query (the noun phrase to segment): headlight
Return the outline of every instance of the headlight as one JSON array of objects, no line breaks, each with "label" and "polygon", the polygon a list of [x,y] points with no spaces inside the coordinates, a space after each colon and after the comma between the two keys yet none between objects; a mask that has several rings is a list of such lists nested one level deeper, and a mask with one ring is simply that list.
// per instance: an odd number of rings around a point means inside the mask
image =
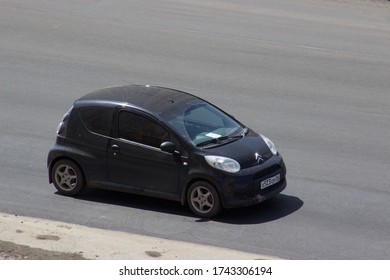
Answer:
[{"label": "headlight", "polygon": [[260,135],[271,151],[273,155],[276,155],[278,153],[276,148],[272,141],[266,137],[262,135]]},{"label": "headlight", "polygon": [[214,156],[207,155],[205,158],[208,164],[213,167],[224,171],[232,173],[236,173],[240,171],[240,165],[236,160],[225,157],[219,156]]}]

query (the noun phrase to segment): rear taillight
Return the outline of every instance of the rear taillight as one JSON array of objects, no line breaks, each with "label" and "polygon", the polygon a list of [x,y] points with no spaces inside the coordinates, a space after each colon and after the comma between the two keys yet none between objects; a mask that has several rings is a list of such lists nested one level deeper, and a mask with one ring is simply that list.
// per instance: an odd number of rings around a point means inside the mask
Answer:
[{"label": "rear taillight", "polygon": [[62,120],[59,124],[57,128],[57,135],[63,137],[65,137],[66,133],[67,124],[70,116],[70,114],[73,108],[73,105],[64,115]]},{"label": "rear taillight", "polygon": [[64,126],[64,122],[60,122],[57,128],[57,135],[60,136],[65,136],[63,135],[65,130]]}]

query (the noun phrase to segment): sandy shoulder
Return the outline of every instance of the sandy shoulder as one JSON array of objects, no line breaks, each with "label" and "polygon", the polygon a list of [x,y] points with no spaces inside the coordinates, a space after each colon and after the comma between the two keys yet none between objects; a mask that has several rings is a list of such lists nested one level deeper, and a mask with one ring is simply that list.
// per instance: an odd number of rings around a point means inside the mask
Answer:
[{"label": "sandy shoulder", "polygon": [[242,252],[228,249],[182,242],[133,234],[122,232],[98,229],[89,227],[42,219],[0,213],[0,240],[45,250],[69,253],[77,253],[85,258],[90,259],[116,260],[121,259],[131,260],[148,259],[166,259],[170,260],[177,259],[183,260],[196,259],[202,260],[207,259],[274,259],[273,257]]}]

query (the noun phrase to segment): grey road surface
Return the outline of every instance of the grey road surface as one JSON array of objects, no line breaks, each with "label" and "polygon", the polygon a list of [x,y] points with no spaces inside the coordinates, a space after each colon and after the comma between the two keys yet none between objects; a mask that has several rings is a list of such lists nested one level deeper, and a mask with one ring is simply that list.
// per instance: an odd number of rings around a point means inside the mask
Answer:
[{"label": "grey road surface", "polygon": [[[390,259],[390,5],[388,1],[309,0],[207,1],[174,0],[160,1],[94,0],[76,1],[30,0],[0,0],[0,212],[46,218],[96,227],[219,246],[291,259]],[[57,124],[75,99],[88,92],[103,87],[128,83],[161,85],[188,91],[216,103],[253,129],[272,138],[285,159],[288,169],[288,186],[280,196],[263,204],[248,208],[229,210],[212,220],[198,219],[185,207],[173,202],[103,191],[93,191],[76,198],[61,197],[47,181],[46,156],[54,142]]]}]

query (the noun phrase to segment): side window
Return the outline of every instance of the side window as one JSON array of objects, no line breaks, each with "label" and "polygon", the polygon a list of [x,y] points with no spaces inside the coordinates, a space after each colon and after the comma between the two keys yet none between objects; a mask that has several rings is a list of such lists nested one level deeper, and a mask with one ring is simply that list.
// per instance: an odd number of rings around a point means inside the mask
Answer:
[{"label": "side window", "polygon": [[154,147],[159,148],[162,143],[170,140],[170,136],[168,131],[161,126],[154,122],[148,119],[137,114],[125,111],[121,111],[119,114],[119,121],[118,134],[119,138],[125,139],[131,141]]},{"label": "side window", "polygon": [[83,123],[87,128],[89,130],[92,132],[107,136],[111,135],[110,134],[113,117],[114,110],[113,108],[97,107],[90,107],[88,108],[84,108],[80,110],[80,116]]}]

